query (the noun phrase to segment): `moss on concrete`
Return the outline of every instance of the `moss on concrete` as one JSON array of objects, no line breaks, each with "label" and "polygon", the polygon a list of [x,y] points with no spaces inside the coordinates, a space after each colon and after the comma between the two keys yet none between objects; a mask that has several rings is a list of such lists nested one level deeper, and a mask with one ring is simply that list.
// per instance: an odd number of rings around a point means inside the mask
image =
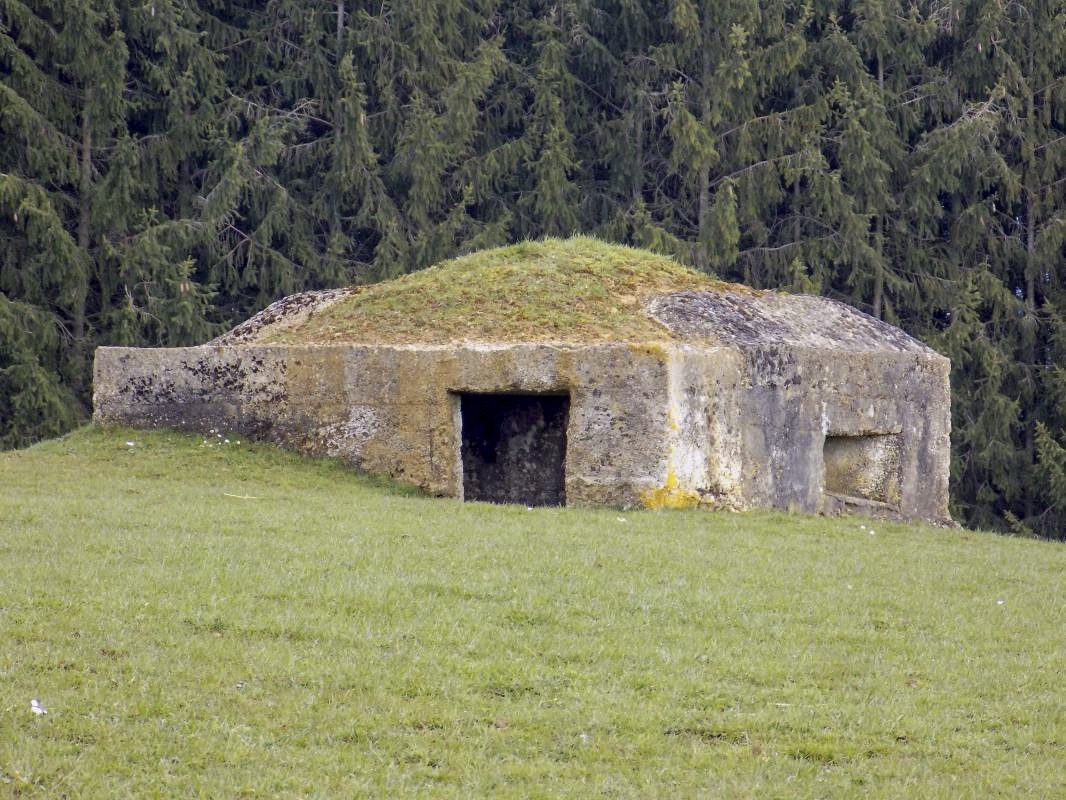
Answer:
[{"label": "moss on concrete", "polygon": [[717,282],[662,255],[584,237],[547,239],[474,253],[394,280],[369,286],[334,303],[292,326],[263,329],[261,343],[294,343],[441,344],[459,341],[637,341],[675,338],[675,334],[643,312],[643,302],[652,295],[688,290],[714,289],[753,293],[745,287]]}]

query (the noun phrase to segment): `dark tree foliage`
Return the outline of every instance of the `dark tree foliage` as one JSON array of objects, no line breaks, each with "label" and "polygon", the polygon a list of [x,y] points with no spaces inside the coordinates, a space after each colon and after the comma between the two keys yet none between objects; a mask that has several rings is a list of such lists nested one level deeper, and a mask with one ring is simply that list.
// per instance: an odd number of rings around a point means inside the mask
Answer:
[{"label": "dark tree foliage", "polygon": [[1066,539],[1066,217],[1066,3],[1059,0],[427,0],[0,0],[0,447],[17,447],[71,428],[87,414],[92,350],[99,344],[180,345],[198,343],[289,292],[391,278],[460,253],[525,238],[581,232],[668,253],[700,269],[754,285],[831,295],[905,328],[953,359],[953,512],[964,522]]}]

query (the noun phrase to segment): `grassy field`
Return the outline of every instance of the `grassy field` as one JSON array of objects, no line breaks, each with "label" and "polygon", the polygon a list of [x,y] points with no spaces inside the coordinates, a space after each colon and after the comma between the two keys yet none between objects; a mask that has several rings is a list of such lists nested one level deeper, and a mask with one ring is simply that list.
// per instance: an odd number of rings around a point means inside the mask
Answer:
[{"label": "grassy field", "polygon": [[[1066,548],[1059,544],[848,518],[694,512],[620,512],[488,506],[421,497],[326,462],[308,461],[264,446],[172,434],[87,429],[24,451],[0,454],[0,797],[737,797],[1066,797],[1066,607]],[[32,697],[49,713],[31,713]]]}]

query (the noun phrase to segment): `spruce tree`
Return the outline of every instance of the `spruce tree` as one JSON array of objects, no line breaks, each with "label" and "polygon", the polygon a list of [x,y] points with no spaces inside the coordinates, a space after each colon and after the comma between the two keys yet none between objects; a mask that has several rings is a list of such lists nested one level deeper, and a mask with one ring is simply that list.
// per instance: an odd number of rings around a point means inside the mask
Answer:
[{"label": "spruce tree", "polygon": [[975,1],[936,14],[937,38],[929,45],[930,67],[946,88],[935,96],[911,165],[910,220],[917,243],[901,261],[915,265],[927,315],[924,326],[915,321],[912,329],[926,336],[953,360],[953,485],[957,514],[971,524],[1000,528],[1007,519],[1018,528],[1053,534],[1062,524],[1039,473],[1041,421],[1059,422],[1056,363],[1062,358],[1056,267],[1062,256],[1063,153],[1055,148],[1066,130],[1061,79],[1064,69],[1063,10],[1052,3],[1001,4]]},{"label": "spruce tree", "polygon": [[545,235],[566,236],[580,230],[578,202],[580,193],[573,179],[579,166],[573,136],[570,130],[567,107],[574,102],[575,91],[568,63],[567,31],[576,23],[567,3],[561,2],[546,9],[532,24],[532,45],[535,58],[529,90],[528,122],[524,134],[526,178],[523,194],[517,205],[521,218],[521,233],[527,236]]},{"label": "spruce tree", "polygon": [[[89,359],[93,337],[91,285],[98,273],[95,256],[99,241],[93,217],[107,199],[101,196],[100,176],[121,126],[126,49],[116,6],[108,0],[76,0],[25,5],[15,0],[0,2],[0,58],[4,67],[0,87],[0,208],[7,231],[0,238],[0,287],[9,320],[23,318],[28,329],[40,331],[49,322],[63,333],[57,352],[54,336],[12,337],[0,358],[0,369],[6,370],[6,400],[29,393],[30,381],[37,389],[39,413],[23,409],[33,428],[48,429],[79,414],[78,406],[87,400]],[[40,341],[40,351],[35,353],[33,341]],[[65,383],[73,392],[58,390]]]},{"label": "spruce tree", "polygon": [[785,3],[730,2],[726,3],[672,0],[667,15],[672,31],[655,52],[671,82],[665,94],[663,135],[671,148],[663,166],[671,180],[669,228],[675,235],[692,243],[692,262],[701,269],[763,285],[773,279],[765,270],[766,256],[777,247],[771,243],[777,231],[773,214],[782,202],[787,187],[805,167],[810,118],[806,105],[791,107],[785,100],[786,85],[804,57],[807,46],[802,34],[808,11]]}]

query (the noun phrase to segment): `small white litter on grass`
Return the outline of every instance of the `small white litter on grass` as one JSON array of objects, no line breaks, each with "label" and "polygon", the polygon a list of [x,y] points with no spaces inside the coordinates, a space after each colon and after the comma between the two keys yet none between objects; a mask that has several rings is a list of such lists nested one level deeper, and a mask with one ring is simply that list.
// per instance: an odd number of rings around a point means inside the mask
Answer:
[{"label": "small white litter on grass", "polygon": [[134,447],[136,445],[135,441],[128,441],[127,440],[126,445],[130,447]]},{"label": "small white litter on grass", "polygon": [[618,516],[617,521],[622,523],[626,523],[627,521],[625,518],[619,517]]},{"label": "small white litter on grass", "polygon": [[30,707],[33,714],[38,715],[44,715],[48,713],[48,712],[39,702],[36,698],[32,698],[30,703]]},{"label": "small white litter on grass", "polygon": [[1004,599],[997,599],[997,605],[1002,605],[1006,602],[1005,601]]}]

